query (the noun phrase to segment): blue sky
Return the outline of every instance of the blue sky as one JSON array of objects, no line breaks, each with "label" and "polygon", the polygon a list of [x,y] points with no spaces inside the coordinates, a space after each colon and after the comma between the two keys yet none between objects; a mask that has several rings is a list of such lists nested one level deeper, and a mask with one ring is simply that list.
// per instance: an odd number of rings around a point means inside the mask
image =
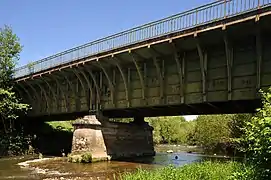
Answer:
[{"label": "blue sky", "polygon": [[139,0],[135,1],[119,0],[30,0],[0,0],[0,27],[6,24],[11,26],[20,39],[21,43],[24,47],[20,58],[19,66],[29,63],[65,50],[88,42],[94,40],[149,22],[157,20],[213,1],[211,0],[191,0],[187,1],[181,0]]}]

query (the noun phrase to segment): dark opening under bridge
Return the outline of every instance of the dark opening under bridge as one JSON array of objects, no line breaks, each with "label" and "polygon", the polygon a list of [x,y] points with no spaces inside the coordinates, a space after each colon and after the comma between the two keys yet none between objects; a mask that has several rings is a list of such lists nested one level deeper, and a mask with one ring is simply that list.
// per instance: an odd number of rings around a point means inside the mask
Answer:
[{"label": "dark opening under bridge", "polygon": [[57,54],[16,69],[15,73],[16,89],[25,102],[30,103],[33,108],[29,115],[35,117],[43,117],[58,115],[87,114],[92,111],[102,111],[105,116],[112,117],[126,117],[214,113],[252,112],[259,104],[257,91],[262,88],[264,89],[271,86],[271,0],[227,0],[225,1],[218,1],[157,21],[98,40],[83,45]]}]

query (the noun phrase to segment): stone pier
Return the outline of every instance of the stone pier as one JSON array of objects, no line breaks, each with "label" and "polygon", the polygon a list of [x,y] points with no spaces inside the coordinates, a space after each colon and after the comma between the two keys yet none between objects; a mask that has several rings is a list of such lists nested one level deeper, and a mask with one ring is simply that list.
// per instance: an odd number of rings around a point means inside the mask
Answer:
[{"label": "stone pier", "polygon": [[91,155],[91,161],[98,161],[123,158],[128,158],[140,156],[151,156],[155,155],[153,144],[153,138],[152,134],[153,128],[145,122],[143,117],[136,117],[134,122],[128,123],[123,123],[109,122],[108,118],[98,115],[89,115],[77,120],[73,123],[74,129],[72,147],[72,156],[80,159],[82,156]]}]

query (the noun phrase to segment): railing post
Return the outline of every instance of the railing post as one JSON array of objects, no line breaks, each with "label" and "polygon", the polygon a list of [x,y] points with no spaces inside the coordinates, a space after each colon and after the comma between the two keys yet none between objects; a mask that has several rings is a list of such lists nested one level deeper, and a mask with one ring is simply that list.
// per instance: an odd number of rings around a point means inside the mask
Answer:
[{"label": "railing post", "polygon": [[199,24],[198,23],[198,8],[196,11],[196,20],[195,25]]},{"label": "railing post", "polygon": [[224,0],[224,18],[226,18],[226,4],[227,0]]}]

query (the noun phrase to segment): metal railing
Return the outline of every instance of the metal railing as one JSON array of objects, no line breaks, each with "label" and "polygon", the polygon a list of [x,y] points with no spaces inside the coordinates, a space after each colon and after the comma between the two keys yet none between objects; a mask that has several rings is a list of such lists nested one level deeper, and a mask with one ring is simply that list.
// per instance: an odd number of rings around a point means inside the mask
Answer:
[{"label": "metal railing", "polygon": [[14,78],[22,77],[34,73],[67,63],[86,57],[118,48],[155,38],[176,32],[178,32],[213,22],[232,17],[258,9],[266,7],[271,5],[271,0],[221,0],[181,13],[156,21],[107,37],[82,45],[48,57],[16,69],[15,72]]}]

